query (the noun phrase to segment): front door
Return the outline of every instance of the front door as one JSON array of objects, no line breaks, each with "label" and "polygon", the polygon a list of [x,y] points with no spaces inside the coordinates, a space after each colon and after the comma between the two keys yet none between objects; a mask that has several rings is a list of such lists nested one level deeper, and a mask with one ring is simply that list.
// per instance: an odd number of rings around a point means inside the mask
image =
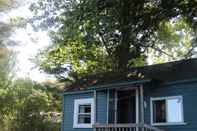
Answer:
[{"label": "front door", "polygon": [[117,94],[118,101],[117,102],[117,123],[136,123],[136,90],[126,90],[122,91],[118,91]]}]

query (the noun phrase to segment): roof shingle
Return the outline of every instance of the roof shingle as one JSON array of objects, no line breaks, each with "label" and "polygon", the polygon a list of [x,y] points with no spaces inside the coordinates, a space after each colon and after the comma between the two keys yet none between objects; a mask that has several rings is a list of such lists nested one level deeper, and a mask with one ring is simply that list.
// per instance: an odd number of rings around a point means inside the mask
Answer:
[{"label": "roof shingle", "polygon": [[175,81],[184,80],[195,78],[197,78],[197,59],[187,59],[189,60],[185,60],[170,62],[166,63],[140,67],[131,68],[127,71],[122,72],[108,72],[100,74],[92,75],[87,76],[80,79],[73,83],[68,87],[66,88],[67,90],[65,91],[75,91],[84,90],[88,88],[88,87],[102,85],[119,83],[123,81],[128,81],[128,82],[146,79],[152,79],[161,81],[165,83],[166,82],[171,82]]}]

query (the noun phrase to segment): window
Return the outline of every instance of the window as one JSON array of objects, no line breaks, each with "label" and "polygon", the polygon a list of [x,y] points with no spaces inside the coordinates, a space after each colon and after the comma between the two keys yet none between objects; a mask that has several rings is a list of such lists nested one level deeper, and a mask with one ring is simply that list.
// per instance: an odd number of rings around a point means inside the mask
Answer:
[{"label": "window", "polygon": [[175,97],[171,97],[155,98],[151,98],[151,121],[153,125],[157,125],[174,124],[184,124],[183,115],[183,101],[181,96],[177,96]]},{"label": "window", "polygon": [[159,123],[166,122],[166,104],[165,100],[156,100],[158,101],[154,101],[153,104],[153,122],[155,123]]},{"label": "window", "polygon": [[75,100],[74,105],[74,118],[73,127],[76,128],[92,128],[92,124],[94,123],[94,107],[93,102],[95,101],[91,98],[89,99],[79,99]]},{"label": "window", "polygon": [[91,104],[86,104],[88,105],[80,105],[79,108],[78,119],[78,123],[83,123],[81,124],[86,123],[87,124],[91,123]]}]

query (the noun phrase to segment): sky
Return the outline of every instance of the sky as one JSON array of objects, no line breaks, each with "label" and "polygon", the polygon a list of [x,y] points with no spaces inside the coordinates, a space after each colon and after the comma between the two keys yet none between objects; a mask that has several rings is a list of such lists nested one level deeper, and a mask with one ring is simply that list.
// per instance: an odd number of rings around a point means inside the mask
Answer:
[{"label": "sky", "polygon": [[[17,45],[12,46],[8,47],[16,53],[16,58],[15,73],[18,78],[30,78],[35,81],[41,82],[46,80],[54,79],[54,77],[50,75],[48,75],[40,71],[38,67],[36,67],[36,64],[32,62],[32,59],[34,59],[39,50],[44,48],[51,44],[50,38],[49,37],[47,31],[41,31],[35,32],[29,23],[27,26],[22,28],[16,28],[11,34],[9,39],[17,43]],[[11,18],[19,17],[28,18],[32,16],[32,12],[29,10],[29,6],[31,2],[31,0],[19,0],[19,2],[24,2],[20,5],[21,6],[5,12],[0,12],[0,22],[7,23],[9,23]]]}]

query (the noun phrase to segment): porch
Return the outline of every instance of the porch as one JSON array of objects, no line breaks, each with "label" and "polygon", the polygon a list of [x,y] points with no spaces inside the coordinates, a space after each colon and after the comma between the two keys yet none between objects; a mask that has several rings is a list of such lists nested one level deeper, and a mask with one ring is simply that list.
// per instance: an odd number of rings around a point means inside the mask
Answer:
[{"label": "porch", "polygon": [[[162,131],[160,129],[147,124],[144,121],[144,89],[143,85],[139,85],[141,86],[118,88],[112,89],[108,89],[107,92],[107,123],[97,123],[96,118],[96,114],[95,117],[95,124],[93,125],[94,131]],[[94,94],[94,100],[96,104],[97,98],[97,91],[95,91]],[[96,113],[96,109],[95,107],[95,111]]]}]

